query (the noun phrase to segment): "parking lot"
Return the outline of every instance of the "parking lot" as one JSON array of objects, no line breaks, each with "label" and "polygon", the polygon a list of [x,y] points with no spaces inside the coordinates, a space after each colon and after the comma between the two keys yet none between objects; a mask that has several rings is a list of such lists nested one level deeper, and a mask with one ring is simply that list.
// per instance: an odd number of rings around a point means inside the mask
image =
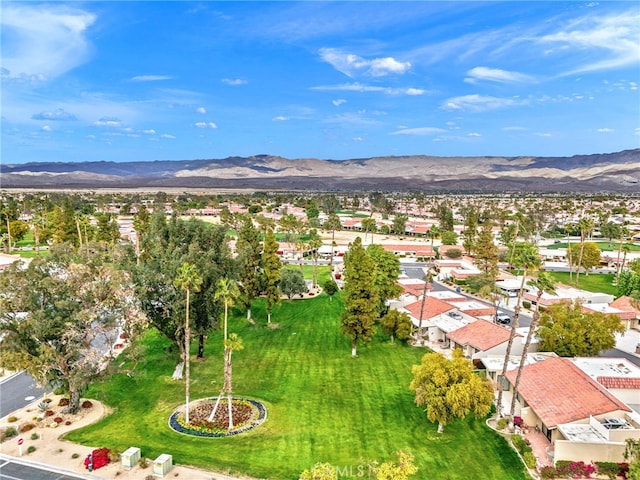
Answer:
[{"label": "parking lot", "polygon": [[0,479],[5,480],[85,480],[90,479],[95,480],[101,478],[93,476],[83,476],[57,469],[55,467],[33,463],[9,457],[4,455],[0,455]]}]

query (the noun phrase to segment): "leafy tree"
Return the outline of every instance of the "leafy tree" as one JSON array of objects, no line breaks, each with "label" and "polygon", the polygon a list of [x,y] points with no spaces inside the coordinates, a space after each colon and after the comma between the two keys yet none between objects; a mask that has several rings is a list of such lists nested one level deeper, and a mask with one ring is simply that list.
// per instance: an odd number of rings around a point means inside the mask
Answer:
[{"label": "leafy tree", "polygon": [[439,223],[439,227],[442,232],[453,232],[454,228],[454,221],[453,212],[447,204],[443,203],[437,207],[436,215]]},{"label": "leafy tree", "polygon": [[377,227],[376,220],[372,218],[365,218],[361,220],[362,229],[364,230],[365,234],[364,238],[366,242],[367,234],[369,232],[371,232],[372,240],[373,242],[373,234],[377,231]]},{"label": "leafy tree", "polygon": [[399,213],[394,216],[393,225],[393,230],[396,235],[400,236],[405,235],[406,231],[406,224],[408,220],[408,215]]},{"label": "leafy tree", "polygon": [[380,322],[383,332],[390,336],[391,342],[394,342],[394,337],[400,340],[404,340],[410,337],[412,326],[411,320],[408,314],[395,310],[389,310],[385,315],[381,317]]},{"label": "leafy tree", "polygon": [[284,267],[281,271],[280,286],[281,292],[285,294],[291,300],[294,295],[306,293],[307,289],[305,281],[301,270]]},{"label": "leafy tree", "polygon": [[361,238],[357,237],[351,244],[344,261],[345,268],[344,303],[344,310],[341,316],[342,332],[350,338],[352,343],[352,356],[357,356],[357,341],[370,341],[375,331],[374,321],[377,316],[379,296],[377,287],[375,285],[375,266],[372,258],[368,255],[363,247]]},{"label": "leafy tree", "polygon": [[268,323],[270,323],[273,307],[279,304],[281,292],[279,286],[282,265],[277,253],[279,246],[271,229],[269,229],[266,234],[263,247],[262,260],[263,273],[265,281],[264,290],[264,294],[266,298],[266,304]]},{"label": "leafy tree", "polygon": [[251,306],[254,300],[260,295],[261,289],[261,256],[262,246],[260,242],[259,232],[252,220],[248,215],[243,218],[238,231],[238,239],[236,244],[237,258],[236,260],[238,273],[242,294],[242,300],[247,312],[247,320],[251,320]]},{"label": "leafy tree", "polygon": [[477,235],[478,219],[475,211],[472,207],[467,209],[466,210],[465,227],[463,235],[463,246],[467,254],[471,254],[475,247]]},{"label": "leafy tree", "polygon": [[584,313],[579,302],[572,303],[566,302],[547,307],[541,316],[538,329],[536,334],[540,340],[540,350],[545,351],[552,351],[562,357],[591,356],[597,356],[601,351],[610,349],[615,346],[615,334],[624,332],[624,327],[617,315],[607,315],[601,312]]},{"label": "leafy tree", "polygon": [[462,257],[462,249],[453,248],[451,249],[447,249],[445,253],[444,252],[444,256],[450,259],[458,259]]},{"label": "leafy tree", "polygon": [[198,336],[198,357],[202,358],[204,347],[204,335],[216,325],[221,315],[222,305],[214,300],[218,280],[233,274],[232,263],[226,241],[226,230],[224,226],[207,224],[199,220],[193,219],[183,221],[174,216],[167,220],[162,212],[151,215],[148,230],[142,240],[142,254],[139,265],[134,265],[130,267],[134,275],[134,288],[144,310],[152,324],[177,347],[183,357],[184,311],[185,294],[173,284],[182,263],[192,263],[203,278],[202,286],[199,292],[194,292],[191,299],[192,325]]},{"label": "leafy tree", "polygon": [[636,293],[640,293],[640,274],[637,273],[631,270],[624,270],[619,277],[617,288],[617,292],[618,296],[628,296],[637,297]]},{"label": "leafy tree", "polygon": [[444,230],[442,230],[440,235],[441,237],[442,245],[455,245],[457,244],[458,236],[454,231]]},{"label": "leafy tree", "polygon": [[22,220],[16,220],[10,222],[10,227],[11,237],[13,241],[20,241],[26,234],[29,230],[29,224]]},{"label": "leafy tree", "polygon": [[387,308],[385,301],[398,297],[402,290],[397,280],[400,273],[400,262],[394,253],[386,250],[380,244],[371,244],[366,248],[366,252],[372,259],[375,267],[375,278],[374,283],[377,290],[379,301],[377,315],[380,316],[386,312]]},{"label": "leafy tree", "polygon": [[[585,262],[583,257],[585,252],[585,247],[586,239],[594,229],[594,224],[592,220],[588,218],[584,217],[579,220],[578,225],[580,232],[580,247],[578,255],[578,261],[573,264],[578,266],[576,273],[576,286],[579,282],[580,267],[584,267],[587,271],[590,267],[585,267]],[[598,263],[600,259],[598,256]]]},{"label": "leafy tree", "polygon": [[609,239],[609,246],[611,246],[613,237],[617,239],[620,235],[622,230],[621,225],[611,222],[602,222],[599,227],[601,233],[603,237]]},{"label": "leafy tree", "polygon": [[[571,252],[570,257],[571,261],[571,265],[577,267],[577,273],[582,268],[586,271],[587,275],[590,269],[599,265],[601,258],[601,251],[595,242],[585,242],[580,244],[572,244],[568,247]],[[579,278],[578,274],[576,274],[576,285],[578,284]]]},{"label": "leafy tree", "polygon": [[197,271],[195,266],[184,262],[178,271],[177,276],[174,280],[174,285],[179,288],[185,290],[186,294],[185,316],[184,339],[185,344],[184,349],[185,379],[185,418],[187,425],[189,422],[189,405],[190,383],[190,323],[189,319],[190,315],[190,295],[192,291],[197,292],[200,290],[203,280]]},{"label": "leafy tree", "polygon": [[326,294],[330,296],[330,300],[332,300],[333,296],[339,289],[339,288],[336,282],[332,279],[328,279],[324,282],[323,287],[323,289]]},{"label": "leafy tree", "polygon": [[495,278],[498,273],[498,259],[499,261],[498,247],[495,245],[492,232],[491,223],[488,222],[483,225],[481,231],[475,243],[475,258],[474,262],[482,272],[483,271],[487,276]]},{"label": "leafy tree", "polygon": [[625,448],[624,457],[625,461],[629,462],[629,469],[626,478],[629,480],[640,480],[640,440],[636,439],[627,439]]},{"label": "leafy tree", "polygon": [[109,244],[115,244],[118,239],[120,239],[120,235],[119,228],[115,219],[109,214],[104,213],[102,214],[96,215],[97,221],[97,229],[95,233],[95,241],[103,241]]},{"label": "leafy tree", "polygon": [[133,336],[142,324],[142,316],[138,314],[134,300],[128,293],[130,280],[125,272],[114,265],[111,252],[94,243],[89,249],[78,250],[66,243],[52,248],[49,256],[35,258],[26,269],[17,262],[0,273],[0,289],[3,293],[0,299],[0,348],[2,365],[15,369],[24,369],[42,384],[53,382],[61,385],[69,392],[70,400],[69,410],[72,414],[78,411],[81,396],[91,382],[102,373],[111,351],[103,351],[95,345],[113,345],[118,337],[118,323],[126,318],[126,331]]},{"label": "leafy tree", "polygon": [[301,474],[299,480],[338,480],[337,470],[336,467],[328,463],[317,463],[310,469],[304,470]]},{"label": "leafy tree", "polygon": [[133,226],[136,233],[136,259],[138,266],[140,262],[141,248],[141,243],[143,238],[146,234],[147,230],[149,226],[150,218],[149,212],[144,204],[139,206],[139,207],[133,219]]},{"label": "leafy tree", "polygon": [[628,264],[628,268],[633,272],[637,274],[640,274],[640,258],[632,260]]},{"label": "leafy tree", "polygon": [[408,452],[400,451],[397,454],[397,464],[390,461],[377,466],[373,469],[376,475],[376,480],[406,480],[418,471],[418,470],[414,463],[414,456]]},{"label": "leafy tree", "polygon": [[442,433],[445,426],[456,418],[463,418],[472,413],[479,418],[487,415],[490,411],[493,399],[493,391],[488,381],[474,374],[471,362],[464,358],[461,349],[455,349],[451,360],[438,353],[427,353],[422,358],[421,364],[412,366],[413,379],[409,387],[415,392],[415,401],[418,406],[426,405],[427,418],[432,422],[438,422],[438,433]]}]

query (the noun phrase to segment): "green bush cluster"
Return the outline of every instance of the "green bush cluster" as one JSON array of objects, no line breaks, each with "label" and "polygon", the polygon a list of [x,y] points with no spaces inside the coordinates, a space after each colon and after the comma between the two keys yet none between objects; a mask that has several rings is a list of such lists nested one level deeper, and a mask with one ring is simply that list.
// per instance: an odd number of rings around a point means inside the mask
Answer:
[{"label": "green bush cluster", "polygon": [[496,425],[498,430],[502,430],[507,426],[508,422],[508,421],[505,417],[501,418],[497,421],[497,425]]},{"label": "green bush cluster", "polygon": [[511,437],[512,443],[518,452],[522,455],[526,453],[531,453],[532,449],[527,442],[521,435],[516,434]]}]

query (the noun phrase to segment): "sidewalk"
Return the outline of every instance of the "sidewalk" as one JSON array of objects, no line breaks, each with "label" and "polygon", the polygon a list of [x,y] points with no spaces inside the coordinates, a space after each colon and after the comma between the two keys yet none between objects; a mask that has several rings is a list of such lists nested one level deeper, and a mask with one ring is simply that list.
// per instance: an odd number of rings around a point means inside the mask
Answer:
[{"label": "sidewalk", "polygon": [[[53,469],[76,473],[88,479],[99,480],[113,479],[124,480],[141,480],[153,474],[153,458],[149,460],[149,466],[144,469],[138,466],[126,471],[119,462],[110,464],[91,473],[85,469],[84,460],[94,449],[102,446],[84,446],[60,439],[61,435],[72,430],[94,423],[109,413],[103,404],[95,400],[91,400],[94,406],[89,409],[82,409],[77,415],[60,414],[70,425],[61,424],[55,428],[45,427],[42,422],[37,422],[32,419],[40,413],[37,404],[43,399],[38,399],[31,404],[13,413],[18,419],[10,424],[5,417],[0,424],[0,430],[10,426],[17,428],[26,423],[37,423],[36,428],[8,439],[0,444],[0,454],[18,458],[22,461],[53,466]],[[181,465],[174,465],[173,469],[166,475],[167,479],[175,477],[190,480],[239,480],[241,478]],[[57,412],[51,418],[58,415],[61,408],[57,406],[60,396],[51,395],[51,409]],[[23,456],[19,457],[18,437],[24,440],[22,447]],[[31,446],[37,448],[34,452],[27,454],[27,449]],[[38,435],[38,439],[31,439],[34,433]],[[249,476],[241,479],[251,480]]]}]

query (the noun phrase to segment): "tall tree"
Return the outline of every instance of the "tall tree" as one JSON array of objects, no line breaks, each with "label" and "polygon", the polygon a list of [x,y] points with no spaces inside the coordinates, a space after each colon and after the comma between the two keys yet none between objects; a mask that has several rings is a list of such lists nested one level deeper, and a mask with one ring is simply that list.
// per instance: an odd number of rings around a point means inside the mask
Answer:
[{"label": "tall tree", "polygon": [[578,225],[580,232],[580,247],[577,264],[576,277],[576,285],[579,285],[579,280],[580,268],[583,264],[583,259],[585,243],[588,236],[590,235],[594,228],[594,222],[589,218],[584,217],[579,220]]},{"label": "tall tree", "polygon": [[238,239],[236,244],[238,273],[242,294],[242,300],[247,312],[247,320],[251,320],[251,307],[254,300],[260,295],[261,287],[261,280],[260,275],[262,246],[260,242],[260,235],[258,230],[255,226],[250,216],[244,216],[238,232]]},{"label": "tall tree", "polygon": [[307,289],[305,281],[302,272],[298,269],[293,269],[285,266],[281,271],[280,286],[280,290],[291,300],[294,295],[306,293]]},{"label": "tall tree", "polygon": [[393,228],[394,234],[398,236],[402,236],[406,234],[406,225],[408,220],[408,216],[406,214],[398,213],[394,217],[393,224]]},{"label": "tall tree", "polygon": [[408,314],[397,310],[389,310],[385,315],[381,317],[380,322],[383,332],[387,335],[389,335],[392,343],[394,342],[394,338],[398,338],[400,340],[404,340],[410,337],[412,327],[412,323]]},{"label": "tall tree", "polygon": [[366,253],[373,261],[375,271],[374,282],[378,296],[377,317],[382,316],[388,309],[386,301],[396,298],[402,293],[402,289],[398,283],[398,277],[400,274],[400,262],[394,253],[386,250],[380,244],[370,244],[366,249]]},{"label": "tall tree", "polygon": [[445,426],[456,418],[463,418],[472,413],[479,418],[489,414],[493,398],[493,392],[489,382],[474,373],[471,362],[463,357],[461,349],[455,349],[451,360],[438,353],[427,353],[422,358],[421,364],[412,366],[413,379],[409,387],[415,392],[415,401],[418,406],[426,405],[427,418],[432,422],[438,422],[438,433],[442,433]]},{"label": "tall tree", "polygon": [[474,262],[478,267],[486,275],[495,279],[498,273],[498,266],[499,254],[497,245],[495,245],[492,230],[491,222],[486,222],[483,225],[480,233],[475,244],[475,258]]},{"label": "tall tree", "polygon": [[[571,254],[567,256],[571,259],[572,265],[576,267],[576,273],[583,269],[584,269],[586,276],[592,267],[593,268],[599,265],[601,260],[601,251],[595,242],[584,242],[583,244],[579,245],[574,244],[569,247]],[[576,285],[578,285],[579,279],[578,273],[576,275]]]},{"label": "tall tree", "polygon": [[328,219],[324,222],[323,227],[324,230],[330,230],[332,234],[331,249],[330,266],[334,265],[333,264],[334,250],[336,244],[335,239],[335,231],[341,229],[341,224],[340,219],[338,215],[334,213],[330,213]]},{"label": "tall tree", "polygon": [[235,281],[228,278],[223,278],[218,281],[216,290],[213,298],[218,301],[222,301],[224,305],[223,330],[223,337],[225,341],[228,336],[228,308],[233,306],[240,295],[240,291]]},{"label": "tall tree", "polygon": [[112,351],[104,352],[95,345],[113,345],[118,337],[118,324],[124,320],[126,330],[133,337],[143,325],[143,316],[138,313],[135,301],[129,293],[130,277],[112,262],[112,252],[97,244],[92,244],[90,249],[79,251],[67,244],[53,246],[48,257],[37,257],[26,267],[17,262],[0,273],[0,360],[5,367],[19,370],[24,369],[45,386],[50,382],[61,385],[69,393],[70,401],[68,410],[72,413],[78,412],[81,395],[96,377],[102,374]]},{"label": "tall tree", "polygon": [[312,284],[315,289],[318,284],[318,268],[319,248],[323,245],[322,240],[316,229],[310,229],[309,234],[308,245],[313,262],[313,267]]},{"label": "tall tree", "polygon": [[545,351],[552,351],[562,357],[591,356],[596,356],[602,351],[615,347],[615,334],[624,332],[624,327],[617,315],[610,315],[600,312],[587,313],[582,311],[581,303],[577,302],[571,303],[565,302],[547,307],[541,316],[537,335],[540,340],[540,348]]},{"label": "tall tree", "polygon": [[183,263],[179,269],[176,277],[174,281],[175,286],[182,289],[186,292],[185,321],[184,332],[184,353],[185,375],[185,421],[189,425],[189,411],[190,379],[190,296],[192,291],[197,292],[200,290],[203,280],[194,265],[187,263]]},{"label": "tall tree", "polygon": [[262,260],[263,273],[265,281],[264,288],[264,294],[266,298],[267,322],[270,323],[273,307],[279,305],[281,293],[279,286],[282,264],[277,254],[279,247],[272,230],[268,229],[266,234],[263,247]]},{"label": "tall tree", "polygon": [[[513,265],[519,268],[523,269],[522,278],[516,301],[516,305],[514,311],[514,317],[506,350],[501,375],[501,379],[505,379],[512,348],[517,328],[519,324],[519,319],[527,276],[531,272],[538,269],[541,264],[537,246],[528,242],[520,242],[515,244],[514,252]],[[498,415],[502,417],[502,403],[503,391],[502,384],[499,382],[497,405]]]},{"label": "tall tree", "polygon": [[344,286],[344,310],[341,316],[342,332],[351,339],[352,347],[352,356],[357,356],[357,341],[370,341],[375,331],[374,321],[377,316],[379,299],[377,288],[375,284],[375,266],[373,260],[367,253],[363,247],[361,238],[357,237],[351,244],[344,261],[345,265],[344,273],[346,278]]},{"label": "tall tree", "polygon": [[514,385],[514,392],[511,403],[510,410],[510,416],[513,417],[515,410],[515,406],[522,373],[533,337],[537,328],[541,316],[540,305],[540,301],[544,293],[555,294],[555,280],[547,271],[539,271],[536,279],[529,282],[529,285],[537,290],[536,305],[533,315],[532,321],[529,328],[521,356],[519,366]]},{"label": "tall tree", "polygon": [[145,205],[141,204],[138,208],[137,212],[134,216],[133,221],[133,225],[136,235],[136,241],[135,245],[136,253],[136,261],[139,266],[140,261],[141,251],[141,245],[143,237],[145,236],[149,225],[150,217],[149,213]]}]

